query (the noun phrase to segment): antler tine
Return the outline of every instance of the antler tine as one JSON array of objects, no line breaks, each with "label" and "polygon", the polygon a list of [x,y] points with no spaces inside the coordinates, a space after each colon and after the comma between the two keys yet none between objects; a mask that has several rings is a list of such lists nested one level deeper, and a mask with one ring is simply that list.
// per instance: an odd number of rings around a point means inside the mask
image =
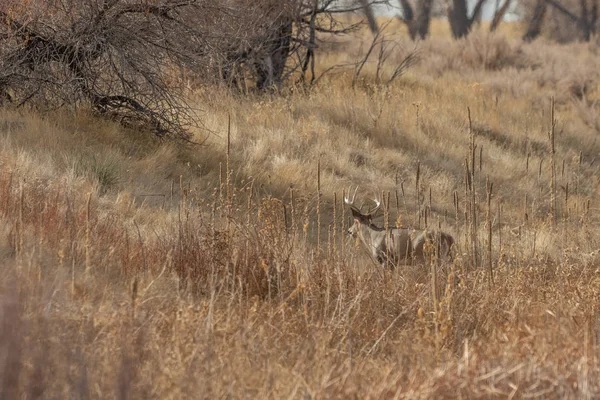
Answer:
[{"label": "antler tine", "polygon": [[348,190],[344,196],[344,202],[348,205],[352,204],[351,203],[349,198],[349,194],[351,190],[351,186],[349,186]]},{"label": "antler tine", "polygon": [[348,192],[348,196],[345,196],[344,199],[345,203],[356,213],[361,213],[360,209],[354,204],[355,202],[356,196],[358,189],[358,185],[355,189],[353,194],[351,198],[349,198],[352,187],[353,186],[350,186]]},{"label": "antler tine", "polygon": [[358,189],[358,185],[356,188],[353,194],[351,199],[349,198],[352,186],[350,186],[348,192],[347,196],[344,197],[344,200],[347,205],[352,206],[354,205],[355,200]]},{"label": "antler tine", "polygon": [[378,192],[372,200],[375,204],[375,205],[376,206],[366,213],[366,215],[370,215],[371,216],[373,215],[380,209],[381,205],[381,201],[379,197],[379,196]]}]

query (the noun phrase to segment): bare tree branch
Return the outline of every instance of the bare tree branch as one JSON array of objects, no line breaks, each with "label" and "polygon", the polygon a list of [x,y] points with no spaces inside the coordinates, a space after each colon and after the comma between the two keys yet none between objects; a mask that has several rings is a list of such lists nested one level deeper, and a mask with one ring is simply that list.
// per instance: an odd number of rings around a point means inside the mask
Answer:
[{"label": "bare tree branch", "polygon": [[494,16],[490,25],[490,32],[494,32],[498,27],[509,9],[512,3],[512,0],[505,0],[501,7],[496,10],[494,14]]},{"label": "bare tree branch", "polygon": [[358,0],[361,6],[363,7],[363,11],[367,19],[371,32],[375,33],[379,30],[377,22],[375,18],[374,12],[370,3],[369,0]]},{"label": "bare tree branch", "polygon": [[533,11],[533,14],[528,24],[527,30],[523,38],[524,41],[531,41],[535,39],[540,34],[542,26],[547,9],[547,4],[545,0],[537,0],[536,4]]}]

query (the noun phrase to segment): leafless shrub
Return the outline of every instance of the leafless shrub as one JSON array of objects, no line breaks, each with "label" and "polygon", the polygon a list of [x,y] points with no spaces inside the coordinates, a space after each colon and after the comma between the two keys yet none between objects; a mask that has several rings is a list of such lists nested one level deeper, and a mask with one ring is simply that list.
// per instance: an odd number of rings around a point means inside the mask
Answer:
[{"label": "leafless shrub", "polygon": [[297,72],[303,80],[310,72],[314,81],[314,56],[318,44],[317,33],[342,34],[350,32],[359,25],[341,26],[335,15],[361,10],[365,5],[334,0],[323,2],[299,0],[249,2],[238,0],[215,3],[209,0],[161,0],[153,2],[142,0],[71,0],[60,2],[2,0],[0,7],[0,101],[20,106],[31,104],[49,109],[88,104],[99,113],[116,118],[126,124],[152,129],[157,135],[190,139],[189,128],[198,125],[195,111],[185,100],[186,77],[197,76],[197,81],[223,80],[239,88],[247,88],[249,79],[260,91],[279,86]]},{"label": "leafless shrub", "polygon": [[440,73],[450,70],[464,71],[469,70],[501,70],[508,67],[523,68],[530,66],[530,62],[523,52],[521,44],[511,43],[503,36],[493,33],[485,33],[475,32],[460,40],[451,46],[432,43],[424,45],[423,53],[428,53],[429,62],[428,67],[434,69]]},{"label": "leafless shrub", "polygon": [[190,62],[190,49],[200,46],[200,37],[184,18],[185,13],[203,7],[202,2],[166,0],[149,4],[143,1],[73,1],[51,2],[33,1],[28,3],[4,2],[0,8],[0,12],[3,22],[0,26],[0,92],[18,106],[28,103],[54,108],[72,105],[90,104],[99,113],[116,117],[126,124],[140,125],[152,129],[160,136],[169,135],[186,139],[190,137],[186,128],[195,125],[193,109],[183,100],[182,88],[173,84],[174,68]]},{"label": "leafless shrub", "polygon": [[491,34],[480,34],[478,35],[472,35],[462,42],[462,47],[461,56],[465,62],[475,68],[479,67],[488,70],[499,70],[506,67],[513,66],[518,67],[522,62],[520,49],[518,45],[512,45],[504,36]]},{"label": "leafless shrub", "polygon": [[[405,51],[401,42],[388,35],[387,30],[389,23],[384,24],[374,37],[370,45],[363,58],[356,63],[352,83],[354,89],[363,69],[373,55],[377,57],[377,65],[375,73],[375,83],[389,85],[397,78],[401,76],[410,68],[420,61],[419,46],[414,46],[412,50]],[[391,62],[392,66],[388,76],[384,76],[384,72],[388,67]]]}]

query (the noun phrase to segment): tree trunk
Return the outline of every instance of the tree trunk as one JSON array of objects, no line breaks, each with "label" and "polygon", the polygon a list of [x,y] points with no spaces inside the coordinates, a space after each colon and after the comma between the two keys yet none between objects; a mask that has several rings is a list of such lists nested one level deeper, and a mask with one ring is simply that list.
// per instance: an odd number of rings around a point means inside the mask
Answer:
[{"label": "tree trunk", "polygon": [[474,22],[479,18],[483,5],[487,0],[478,0],[475,5],[473,13],[470,18],[468,14],[467,0],[452,0],[452,5],[448,7],[448,17],[451,27],[453,37],[458,39],[466,36],[470,31]]},{"label": "tree trunk", "polygon": [[592,36],[596,32],[596,27],[598,11],[598,0],[591,0],[591,8],[588,12],[587,0],[580,0],[581,5],[580,22],[580,26],[583,31],[585,41],[590,41]]},{"label": "tree trunk", "polygon": [[469,19],[467,13],[467,7],[466,0],[452,0],[452,6],[448,10],[448,19],[451,27],[452,33],[454,38],[461,38],[465,36],[469,33],[470,27]]},{"label": "tree trunk", "polygon": [[433,0],[419,0],[416,5],[416,13],[413,9],[408,0],[399,0],[403,11],[403,20],[406,24],[408,28],[409,34],[412,40],[427,38],[429,31],[431,12],[433,4]]},{"label": "tree trunk", "polygon": [[538,37],[541,32],[542,27],[544,19],[547,9],[547,5],[546,0],[537,0],[537,2],[531,19],[529,22],[527,30],[523,38],[524,41],[531,41]]},{"label": "tree trunk", "polygon": [[265,45],[265,50],[263,55],[258,61],[256,65],[257,77],[257,81],[256,85],[259,90],[264,90],[270,88],[280,88],[282,83],[285,68],[290,49],[293,23],[291,19],[287,18],[282,18],[280,23],[276,27],[271,37],[267,39],[268,41]]},{"label": "tree trunk", "polygon": [[595,33],[595,28],[597,20],[598,6],[598,0],[591,0],[591,10],[588,10],[588,0],[580,0],[580,15],[578,16],[573,12],[556,0],[547,0],[545,1],[568,18],[577,25],[582,34],[585,41],[590,41],[593,33]]},{"label": "tree trunk", "polygon": [[402,19],[405,21],[413,21],[414,18],[414,14],[413,9],[409,1],[407,0],[399,0],[403,13]]},{"label": "tree trunk", "polygon": [[598,18],[599,0],[592,0],[592,6],[588,22],[590,27],[591,27],[591,32],[592,34],[596,33],[597,30]]},{"label": "tree trunk", "polygon": [[430,18],[433,2],[433,0],[420,0],[417,5],[416,14],[414,20],[409,28],[409,31],[412,31],[411,37],[417,37],[421,39],[425,39],[429,35]]},{"label": "tree trunk", "polygon": [[371,5],[369,0],[359,0],[359,2],[363,9],[363,11],[367,19],[369,27],[372,33],[377,33],[378,31],[378,25]]},{"label": "tree trunk", "polygon": [[496,11],[492,20],[490,27],[490,32],[494,32],[495,31],[506,14],[512,2],[512,0],[505,0],[504,4],[499,8]]}]

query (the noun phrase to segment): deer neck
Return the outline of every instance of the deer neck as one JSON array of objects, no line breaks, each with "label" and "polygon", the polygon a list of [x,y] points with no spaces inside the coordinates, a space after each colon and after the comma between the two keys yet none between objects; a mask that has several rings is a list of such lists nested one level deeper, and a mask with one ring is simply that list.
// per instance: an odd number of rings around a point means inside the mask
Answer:
[{"label": "deer neck", "polygon": [[384,229],[378,227],[371,223],[367,224],[361,224],[358,233],[361,240],[372,252],[374,256],[378,256],[378,252],[382,250],[385,245],[385,237],[386,233]]}]

